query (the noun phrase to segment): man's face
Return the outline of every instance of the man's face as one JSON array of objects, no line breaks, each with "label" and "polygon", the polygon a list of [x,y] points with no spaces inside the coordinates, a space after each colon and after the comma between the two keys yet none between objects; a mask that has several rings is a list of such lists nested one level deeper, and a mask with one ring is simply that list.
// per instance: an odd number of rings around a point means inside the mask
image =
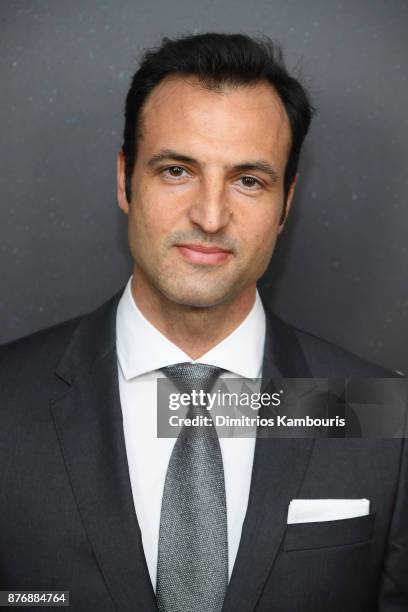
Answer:
[{"label": "man's face", "polygon": [[[284,174],[291,143],[290,125],[281,101],[269,84],[263,83],[247,87],[227,88],[218,93],[201,87],[197,80],[175,76],[166,79],[153,90],[146,102],[142,114],[142,133],[138,143],[138,151],[131,183],[132,195],[130,205],[126,200],[124,189],[124,160],[120,153],[118,161],[118,191],[119,205],[129,216],[129,243],[133,259],[136,284],[152,294],[179,304],[197,307],[209,307],[232,301],[247,291],[253,291],[256,282],[266,269],[282,226],[280,220],[284,204]],[[293,185],[288,198],[288,209],[293,193]]]}]

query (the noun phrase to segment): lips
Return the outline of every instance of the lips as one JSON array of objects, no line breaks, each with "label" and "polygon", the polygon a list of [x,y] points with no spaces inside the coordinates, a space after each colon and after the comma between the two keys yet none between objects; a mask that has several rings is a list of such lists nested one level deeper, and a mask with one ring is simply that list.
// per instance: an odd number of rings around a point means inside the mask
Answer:
[{"label": "lips", "polygon": [[213,264],[221,263],[227,260],[231,252],[216,246],[209,246],[197,244],[182,244],[180,245],[175,245],[183,257],[192,263]]}]

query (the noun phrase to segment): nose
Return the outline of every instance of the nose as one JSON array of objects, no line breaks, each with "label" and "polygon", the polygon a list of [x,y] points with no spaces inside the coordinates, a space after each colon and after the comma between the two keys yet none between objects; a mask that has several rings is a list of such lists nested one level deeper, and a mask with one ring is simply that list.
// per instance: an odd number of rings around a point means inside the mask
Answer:
[{"label": "nose", "polygon": [[189,210],[189,216],[192,223],[198,226],[206,233],[216,233],[223,229],[228,225],[231,215],[231,211],[228,204],[226,191],[222,177],[217,177],[213,176],[202,180],[196,192],[194,201]]}]

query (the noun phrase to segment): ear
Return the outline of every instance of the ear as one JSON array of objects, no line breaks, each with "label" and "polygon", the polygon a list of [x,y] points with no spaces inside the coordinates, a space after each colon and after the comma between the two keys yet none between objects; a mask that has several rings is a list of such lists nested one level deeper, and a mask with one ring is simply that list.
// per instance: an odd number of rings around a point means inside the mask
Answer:
[{"label": "ear", "polygon": [[127,200],[125,186],[125,158],[122,150],[118,152],[117,161],[117,196],[118,204],[121,209],[125,214],[129,214],[129,204]]},{"label": "ear", "polygon": [[292,181],[291,185],[290,185],[285,205],[285,212],[284,217],[281,222],[279,226],[278,233],[279,235],[281,233],[283,229],[290,210],[296,186],[298,180],[299,174],[297,173]]}]

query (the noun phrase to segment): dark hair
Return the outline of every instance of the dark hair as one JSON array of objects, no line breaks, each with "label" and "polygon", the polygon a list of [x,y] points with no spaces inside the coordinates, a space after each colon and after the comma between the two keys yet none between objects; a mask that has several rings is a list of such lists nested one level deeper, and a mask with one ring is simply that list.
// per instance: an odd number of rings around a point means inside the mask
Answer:
[{"label": "dark hair", "polygon": [[313,110],[306,91],[297,79],[289,75],[285,67],[281,50],[269,38],[257,39],[241,34],[207,33],[187,36],[177,39],[164,38],[159,48],[146,51],[139,68],[133,77],[126,100],[123,151],[125,159],[125,173],[126,195],[129,202],[131,198],[131,179],[137,153],[137,143],[140,132],[140,118],[143,105],[150,92],[167,76],[178,74],[196,76],[205,88],[217,90],[224,85],[240,86],[265,81],[269,82],[281,98],[290,122],[292,139],[291,149],[285,171],[284,184],[285,201],[291,183],[296,174],[301,147],[310,125]]}]

